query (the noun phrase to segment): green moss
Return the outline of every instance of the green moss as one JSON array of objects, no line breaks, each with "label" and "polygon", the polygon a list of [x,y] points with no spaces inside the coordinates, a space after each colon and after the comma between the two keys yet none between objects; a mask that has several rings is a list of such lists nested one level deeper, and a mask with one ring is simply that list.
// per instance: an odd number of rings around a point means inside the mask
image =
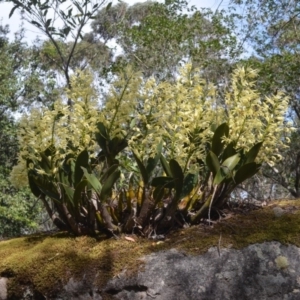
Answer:
[{"label": "green moss", "polygon": [[[236,214],[226,220],[221,220],[211,227],[201,225],[177,231],[170,234],[164,242],[158,242],[141,238],[135,237],[136,242],[128,241],[122,236],[117,240],[113,239],[82,237],[71,237],[64,233],[55,234],[51,236],[42,234],[18,238],[0,242],[0,275],[9,277],[9,296],[19,298],[25,285],[31,284],[36,291],[49,296],[54,295],[72,277],[79,280],[85,274],[86,280],[93,280],[98,273],[97,284],[101,289],[110,278],[116,276],[126,268],[128,276],[135,273],[142,265],[142,261],[137,258],[155,251],[176,248],[195,255],[203,253],[212,246],[241,248],[250,244],[274,240],[285,244],[290,243],[300,247],[300,201],[276,201],[270,206],[244,214]],[[276,205],[283,208],[285,212],[282,217],[275,217],[273,209]]]}]

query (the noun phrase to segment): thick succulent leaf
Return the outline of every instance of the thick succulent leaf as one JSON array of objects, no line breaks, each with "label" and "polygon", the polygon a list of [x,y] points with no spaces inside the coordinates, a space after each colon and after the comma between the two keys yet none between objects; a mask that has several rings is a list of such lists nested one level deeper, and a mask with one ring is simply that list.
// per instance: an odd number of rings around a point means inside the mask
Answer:
[{"label": "thick succulent leaf", "polygon": [[233,170],[239,162],[241,158],[239,153],[236,154],[226,159],[221,165],[222,169],[223,168],[225,173],[228,174],[228,173],[233,171]]},{"label": "thick succulent leaf", "polygon": [[227,123],[223,123],[217,128],[212,139],[212,146],[211,150],[215,153],[216,156],[219,156],[221,153],[224,147],[224,145],[222,141],[222,139],[224,136],[228,137],[229,133],[229,127]]},{"label": "thick succulent leaf", "polygon": [[176,160],[172,159],[171,159],[169,163],[170,168],[174,179],[175,179],[175,183],[176,197],[179,197],[182,191],[183,185],[184,175],[182,169]]},{"label": "thick succulent leaf", "polygon": [[226,175],[223,171],[221,167],[216,174],[214,178],[213,184],[215,185],[219,184],[226,179]]},{"label": "thick succulent leaf", "polygon": [[164,171],[168,177],[172,177],[173,176],[171,170],[167,161],[163,155],[161,155],[160,158],[161,163],[164,170]]},{"label": "thick succulent leaf", "polygon": [[44,188],[40,186],[39,187],[40,189],[43,194],[44,194],[53,200],[59,203],[61,203],[61,198],[59,194],[55,192],[54,192],[50,189]]},{"label": "thick succulent leaf", "polygon": [[151,186],[155,187],[162,186],[165,188],[174,188],[175,186],[175,182],[173,177],[160,176],[152,179]]},{"label": "thick succulent leaf", "polygon": [[240,154],[238,153],[228,158],[223,162],[214,178],[213,184],[220,184],[229,174],[229,176],[233,174],[232,173],[237,164],[239,163],[240,159]]},{"label": "thick succulent leaf", "polygon": [[[29,170],[29,176],[31,182],[31,186],[33,187],[32,193],[34,190],[35,195],[38,195],[43,194],[60,203],[61,203],[61,199],[60,195],[55,187],[52,182],[48,180],[47,176],[39,175],[40,174],[35,174],[33,170]],[[40,194],[36,189],[37,187],[40,191]]]},{"label": "thick succulent leaf", "polygon": [[233,142],[231,142],[231,143],[227,145],[223,152],[222,157],[223,162],[225,160],[229,157],[230,157],[236,154],[237,153],[235,149],[234,150]]},{"label": "thick succulent leaf", "polygon": [[181,194],[181,198],[183,198],[191,193],[194,188],[198,182],[198,174],[192,174],[190,173],[186,175],[183,182],[183,188]]},{"label": "thick succulent leaf", "polygon": [[71,203],[73,207],[75,207],[74,204],[73,199],[74,193],[74,189],[67,185],[63,184],[62,185],[64,189],[69,202]]},{"label": "thick succulent leaf", "polygon": [[246,164],[254,162],[258,154],[263,143],[264,142],[260,142],[255,145],[247,152],[245,156],[246,156]]},{"label": "thick succulent leaf", "polygon": [[97,142],[101,148],[105,153],[106,155],[107,149],[107,143],[110,139],[106,128],[102,122],[98,122],[97,125],[98,132],[96,132],[96,138]]},{"label": "thick succulent leaf", "polygon": [[80,182],[84,174],[84,173],[81,167],[83,167],[87,169],[89,169],[89,155],[87,150],[83,150],[78,156],[76,160],[75,166],[75,170],[74,179],[75,180],[74,185],[75,187]]},{"label": "thick succulent leaf", "polygon": [[110,142],[109,140],[108,147],[109,152],[108,154],[112,155],[114,157],[119,153],[125,149],[128,145],[127,141],[126,139],[122,139],[117,137],[114,137]]},{"label": "thick succulent leaf", "polygon": [[82,198],[82,194],[87,186],[88,185],[88,181],[85,179],[81,181],[80,181],[76,187],[73,196],[73,203],[75,208],[79,208],[78,207],[81,202]]},{"label": "thick succulent leaf", "polygon": [[181,167],[175,159],[171,159],[169,162],[170,169],[172,173],[173,178],[177,179],[181,182],[183,182],[184,176],[183,172]]},{"label": "thick succulent leaf", "polygon": [[119,165],[117,164],[115,164],[113,165],[107,169],[107,171],[102,175],[100,179],[100,183],[103,183],[105,180],[107,178],[118,169]]},{"label": "thick succulent leaf", "polygon": [[150,177],[152,172],[155,168],[160,158],[162,149],[162,143],[161,141],[157,147],[157,153],[154,158],[150,157],[147,162],[146,170],[149,177]]},{"label": "thick succulent leaf", "polygon": [[107,197],[111,194],[111,189],[112,191],[113,186],[118,179],[119,179],[120,175],[120,171],[118,170],[117,169],[114,173],[110,174],[110,175],[105,181],[102,188],[100,195],[100,201],[105,201]]},{"label": "thick succulent leaf", "polygon": [[74,159],[70,159],[69,161],[70,169],[71,170],[69,174],[69,181],[70,183],[74,183],[75,181],[75,167],[76,165]]},{"label": "thick succulent leaf", "polygon": [[44,153],[40,153],[41,159],[41,161],[39,161],[39,164],[42,169],[47,173],[50,174],[51,172],[51,162],[48,158]]},{"label": "thick succulent leaf", "polygon": [[94,174],[91,173],[91,174],[88,172],[86,168],[82,167],[81,167],[83,170],[85,176],[87,180],[92,187],[96,192],[99,196],[100,195],[102,187],[101,184]]},{"label": "thick succulent leaf", "polygon": [[36,184],[34,179],[33,178],[31,174],[31,171],[29,171],[28,174],[28,178],[29,186],[31,190],[31,191],[35,197],[39,197],[43,194],[42,193],[41,191]]},{"label": "thick succulent leaf", "polygon": [[145,185],[147,185],[149,180],[148,174],[146,169],[142,162],[135,152],[133,150],[133,155],[138,165],[143,181]]},{"label": "thick succulent leaf", "polygon": [[214,176],[216,175],[220,168],[220,164],[217,156],[211,151],[209,151],[206,158],[206,163],[209,169],[213,174]]},{"label": "thick succulent leaf", "polygon": [[68,176],[63,169],[60,169],[59,172],[59,177],[62,185],[65,191],[67,197],[68,198],[64,200],[68,200],[66,201],[71,202],[74,207],[73,200],[74,189],[69,185]]},{"label": "thick succulent leaf", "polygon": [[261,166],[261,164],[258,164],[254,162],[253,162],[243,165],[239,170],[238,169],[234,177],[234,181],[236,185],[240,184],[241,183],[247,179],[250,178],[256,174],[259,170]]}]

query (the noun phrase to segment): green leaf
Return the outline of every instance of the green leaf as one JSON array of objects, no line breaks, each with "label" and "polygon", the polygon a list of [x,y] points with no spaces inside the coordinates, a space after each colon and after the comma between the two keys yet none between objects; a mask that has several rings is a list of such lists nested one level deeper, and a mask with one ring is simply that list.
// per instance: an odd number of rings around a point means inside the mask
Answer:
[{"label": "green leaf", "polygon": [[186,175],[183,182],[183,187],[180,198],[183,198],[191,193],[191,192],[198,182],[198,174],[194,174],[190,173]]},{"label": "green leaf", "polygon": [[171,177],[173,176],[170,168],[168,163],[167,162],[167,161],[163,155],[161,155],[160,158],[161,163],[163,167],[164,171],[165,172],[167,176]]},{"label": "green leaf", "polygon": [[104,184],[103,185],[100,195],[100,201],[105,201],[106,199],[110,194],[114,184],[119,179],[120,175],[120,171],[118,170],[113,173],[106,179]]},{"label": "green leaf", "polygon": [[233,170],[238,163],[239,163],[240,159],[241,158],[239,153],[236,154],[226,159],[221,165],[221,166],[225,171],[226,174],[233,171]]},{"label": "green leaf", "polygon": [[39,23],[33,20],[31,20],[30,23],[35,26],[39,28],[42,28],[42,25]]},{"label": "green leaf", "polygon": [[242,166],[236,173],[234,177],[234,181],[236,185],[240,184],[241,183],[247,179],[250,178],[256,174],[259,170],[261,166],[261,164],[258,164],[254,162],[250,162]]},{"label": "green leaf", "polygon": [[231,174],[234,169],[239,162],[240,160],[240,154],[238,153],[228,158],[223,162],[218,171],[214,179],[213,184],[220,184],[227,176]]},{"label": "green leaf", "polygon": [[175,187],[175,182],[173,177],[160,176],[152,179],[151,186],[155,187],[159,187],[160,186],[164,188],[168,188],[170,189]]},{"label": "green leaf", "polygon": [[223,152],[222,157],[223,162],[225,160],[229,157],[235,155],[237,153],[235,149],[234,148],[233,142],[231,142],[231,143],[227,145]]},{"label": "green leaf", "polygon": [[52,190],[45,188],[41,186],[39,186],[40,191],[50,198],[55,201],[61,204],[61,198],[59,194],[55,192],[52,191]]},{"label": "green leaf", "polygon": [[115,164],[110,167],[108,169],[101,177],[100,179],[100,183],[104,183],[102,182],[106,179],[104,178],[108,178],[111,174],[117,170],[119,166],[117,165],[119,164]]},{"label": "green leaf", "polygon": [[73,199],[74,191],[69,185],[68,176],[64,171],[65,170],[61,169],[59,171],[59,176],[63,187],[65,191],[68,198],[68,201],[70,201],[74,207]]},{"label": "green leaf", "polygon": [[227,123],[223,123],[217,128],[212,139],[212,146],[211,150],[215,153],[216,156],[219,156],[221,153],[224,147],[224,143],[222,141],[222,137],[226,136],[227,138],[229,134],[229,127]]},{"label": "green leaf", "polygon": [[78,156],[76,160],[75,166],[74,179],[74,186],[76,187],[77,185],[81,180],[84,174],[83,169],[80,167],[83,167],[87,169],[89,169],[89,155],[87,150],[83,150]]},{"label": "green leaf", "polygon": [[218,159],[216,155],[211,151],[209,151],[206,158],[206,163],[209,169],[213,174],[215,176],[219,170],[220,166],[219,160]]},{"label": "green leaf", "polygon": [[71,28],[68,26],[64,28],[61,30],[62,33],[65,37],[68,36],[69,32],[70,34]]},{"label": "green leaf", "polygon": [[109,136],[106,128],[102,122],[98,122],[97,125],[98,132],[96,132],[96,138],[97,142],[101,148],[105,153],[106,155],[107,151],[107,146],[109,139],[110,141]]},{"label": "green leaf", "polygon": [[73,203],[76,210],[78,208],[80,203],[81,203],[82,197],[82,193],[87,186],[88,185],[88,181],[85,179],[81,181],[80,181],[76,187],[73,196]]},{"label": "green leaf", "polygon": [[39,164],[42,169],[47,173],[50,174],[51,172],[51,163],[47,156],[44,153],[40,153],[41,159],[41,161],[39,161]]},{"label": "green leaf", "polygon": [[149,178],[148,175],[147,171],[141,160],[139,158],[135,153],[133,150],[133,155],[138,165],[143,181],[146,186],[148,183]]},{"label": "green leaf", "polygon": [[224,180],[226,179],[226,173],[225,175],[223,171],[222,173],[222,169],[220,168],[216,175],[215,175],[213,183],[215,185],[219,184]]},{"label": "green leaf", "polygon": [[115,137],[110,141],[108,143],[108,154],[110,154],[114,157],[119,153],[125,149],[128,145],[127,140],[123,138]]},{"label": "green leaf", "polygon": [[74,189],[69,186],[65,184],[62,184],[63,187],[65,191],[68,198],[68,202],[69,200],[73,206],[74,207],[75,207],[74,204],[73,200],[74,194]]},{"label": "green leaf", "polygon": [[99,181],[94,174],[92,174],[88,173],[87,169],[83,167],[81,167],[83,171],[85,176],[89,183],[96,192],[99,196],[100,195],[102,187]]},{"label": "green leaf", "polygon": [[74,1],[72,2],[83,16],[84,12],[81,6],[81,3],[77,2],[78,1]]},{"label": "green leaf", "polygon": [[263,144],[263,142],[260,142],[255,145],[247,152],[245,156],[246,156],[246,164],[254,162],[260,150],[260,149]]},{"label": "green leaf", "polygon": [[69,162],[70,167],[69,180],[70,183],[74,183],[75,181],[75,169],[76,163],[75,165],[74,159],[70,159]]},{"label": "green leaf", "polygon": [[50,26],[52,19],[48,19],[45,24],[45,27],[48,28]]},{"label": "green leaf", "polygon": [[28,174],[28,178],[29,186],[31,190],[31,191],[36,198],[37,196],[37,198],[41,196],[42,192],[41,191],[36,184],[33,178],[32,179],[31,171],[29,171]]},{"label": "green leaf", "polygon": [[182,169],[176,160],[172,159],[171,159],[169,163],[170,168],[174,179],[175,179],[175,188],[177,196],[178,198],[181,193],[183,186],[184,175]]},{"label": "green leaf", "polygon": [[9,14],[9,17],[10,19],[16,9],[20,7],[20,5],[18,4],[12,8]]}]

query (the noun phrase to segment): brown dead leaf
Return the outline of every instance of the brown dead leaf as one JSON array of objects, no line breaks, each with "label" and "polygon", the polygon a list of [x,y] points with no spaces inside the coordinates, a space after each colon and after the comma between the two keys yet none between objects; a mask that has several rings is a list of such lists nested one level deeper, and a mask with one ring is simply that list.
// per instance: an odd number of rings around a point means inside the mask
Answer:
[{"label": "brown dead leaf", "polygon": [[128,241],[135,242],[137,241],[133,238],[128,236],[125,236],[125,239]]}]

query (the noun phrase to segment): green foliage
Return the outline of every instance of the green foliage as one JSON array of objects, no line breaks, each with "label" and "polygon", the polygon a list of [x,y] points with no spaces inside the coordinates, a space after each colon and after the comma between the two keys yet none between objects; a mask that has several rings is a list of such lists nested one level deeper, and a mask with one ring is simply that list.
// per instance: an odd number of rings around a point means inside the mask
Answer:
[{"label": "green foliage", "polygon": [[43,211],[41,203],[30,192],[29,188],[23,188],[19,190],[14,188],[9,181],[9,174],[17,158],[18,148],[16,126],[13,120],[5,116],[3,116],[0,122],[0,140],[3,141],[0,145],[0,237],[11,237],[31,233],[38,229],[42,229],[40,225],[43,215]]},{"label": "green foliage", "polygon": [[14,189],[6,178],[1,174],[0,179],[0,237],[6,238],[31,233],[35,231],[40,228],[41,219],[42,215],[42,208],[41,204],[39,200],[35,199],[28,188],[24,188],[20,190]]},{"label": "green foliage", "polygon": [[[163,3],[148,1],[128,6],[124,1],[111,6],[109,10],[103,9],[98,12],[92,24],[93,31],[88,34],[90,40],[98,40],[107,41],[115,39],[124,52],[118,55],[116,61],[112,66],[112,70],[121,69],[128,64],[134,66],[135,70],[142,71],[145,77],[154,76],[162,80],[167,79],[172,80],[182,62],[188,60],[192,61],[194,67],[201,67],[209,79],[220,80],[221,74],[226,74],[226,59],[220,59],[221,56],[228,56],[236,52],[236,41],[233,33],[233,19],[221,11],[213,12],[207,9],[197,9],[188,5],[187,1],[176,0]],[[231,69],[227,64],[227,70]]]}]

